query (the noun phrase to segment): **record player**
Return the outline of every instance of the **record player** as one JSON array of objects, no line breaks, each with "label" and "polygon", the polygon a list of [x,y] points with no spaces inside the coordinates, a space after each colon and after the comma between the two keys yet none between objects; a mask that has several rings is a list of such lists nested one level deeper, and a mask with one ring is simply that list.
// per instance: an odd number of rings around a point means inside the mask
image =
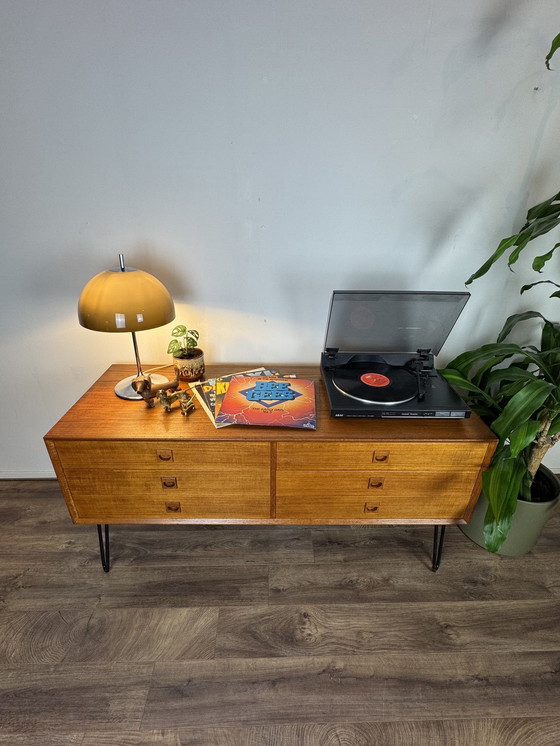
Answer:
[{"label": "record player", "polygon": [[321,370],[333,417],[407,418],[465,418],[471,415],[470,409],[435,369],[434,361],[470,296],[467,292],[364,291],[334,291],[331,299],[324,351],[321,356]]}]

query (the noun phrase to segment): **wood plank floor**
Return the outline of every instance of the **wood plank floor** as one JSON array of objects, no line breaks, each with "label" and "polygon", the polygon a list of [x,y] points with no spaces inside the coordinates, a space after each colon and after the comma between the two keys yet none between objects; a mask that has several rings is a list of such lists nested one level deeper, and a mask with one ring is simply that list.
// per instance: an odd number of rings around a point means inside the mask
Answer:
[{"label": "wood plank floor", "polygon": [[559,746],[560,738],[560,513],[551,519],[534,551],[522,558],[494,557],[471,543],[456,527],[448,529],[440,572],[430,572],[432,531],[429,527],[268,527],[112,526],[112,571],[105,575],[100,566],[95,527],[73,526],[55,480],[0,480],[0,744],[55,746],[285,746]]}]

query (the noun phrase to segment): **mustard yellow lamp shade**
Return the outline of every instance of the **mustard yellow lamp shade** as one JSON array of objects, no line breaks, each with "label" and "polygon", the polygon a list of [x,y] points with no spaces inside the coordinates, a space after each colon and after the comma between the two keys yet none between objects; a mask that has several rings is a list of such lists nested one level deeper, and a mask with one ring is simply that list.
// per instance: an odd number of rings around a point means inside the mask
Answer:
[{"label": "mustard yellow lamp shade", "polygon": [[[96,275],[86,284],[81,293],[78,304],[78,316],[80,324],[84,327],[92,330],[106,332],[128,332],[132,335],[138,375],[143,375],[139,358],[135,332],[160,327],[172,321],[175,317],[174,303],[168,290],[156,277],[142,270],[124,266],[124,256],[119,254],[120,267],[105,270]],[[120,398],[133,399],[142,399],[129,384],[136,376],[132,376],[117,384],[115,391]],[[167,381],[165,377],[152,375],[152,382],[163,383]]]},{"label": "mustard yellow lamp shade", "polygon": [[175,317],[174,303],[167,289],[156,277],[144,271],[127,266],[124,271],[119,268],[107,269],[94,276],[85,286],[79,298],[78,313],[80,324],[86,328],[98,331],[111,332],[133,332],[160,327],[172,321]]}]

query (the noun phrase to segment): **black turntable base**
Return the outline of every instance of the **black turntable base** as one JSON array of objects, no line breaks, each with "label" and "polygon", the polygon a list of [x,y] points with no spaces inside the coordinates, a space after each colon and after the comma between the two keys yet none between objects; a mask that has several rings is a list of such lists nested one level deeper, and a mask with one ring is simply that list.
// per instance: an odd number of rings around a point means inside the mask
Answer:
[{"label": "black turntable base", "polygon": [[[378,362],[370,366],[374,382],[379,375],[389,379],[390,383],[383,385],[371,385],[366,382],[371,374],[366,363],[361,363],[353,378],[351,368],[343,366],[342,376],[339,370],[330,368],[326,365],[320,366],[330,405],[330,414],[334,417],[379,418],[395,418],[399,417],[418,418],[465,418],[470,416],[470,410],[448,384],[435,370],[423,372],[423,391],[419,392],[414,374],[401,367],[388,365],[384,373],[379,373]],[[391,401],[402,397],[401,380],[407,393],[403,401]],[[385,383],[381,377],[380,382]],[[412,396],[407,395],[412,391]]]}]

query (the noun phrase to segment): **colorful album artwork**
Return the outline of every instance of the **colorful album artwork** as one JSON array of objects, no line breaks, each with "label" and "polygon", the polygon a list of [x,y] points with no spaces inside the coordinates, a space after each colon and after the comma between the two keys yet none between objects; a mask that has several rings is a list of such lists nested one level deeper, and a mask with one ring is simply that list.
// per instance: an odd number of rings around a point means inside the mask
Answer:
[{"label": "colorful album artwork", "polygon": [[216,419],[216,423],[267,426],[279,426],[312,429],[316,429],[316,414],[314,381],[295,378],[286,379],[267,377],[255,377],[237,376],[231,380]]},{"label": "colorful album artwork", "polygon": [[223,375],[217,378],[212,378],[189,384],[202,407],[215,427],[224,427],[229,423],[216,423],[216,417],[230,382],[233,377],[241,375],[250,376],[276,375],[273,371],[268,371],[263,367],[260,368]]}]

